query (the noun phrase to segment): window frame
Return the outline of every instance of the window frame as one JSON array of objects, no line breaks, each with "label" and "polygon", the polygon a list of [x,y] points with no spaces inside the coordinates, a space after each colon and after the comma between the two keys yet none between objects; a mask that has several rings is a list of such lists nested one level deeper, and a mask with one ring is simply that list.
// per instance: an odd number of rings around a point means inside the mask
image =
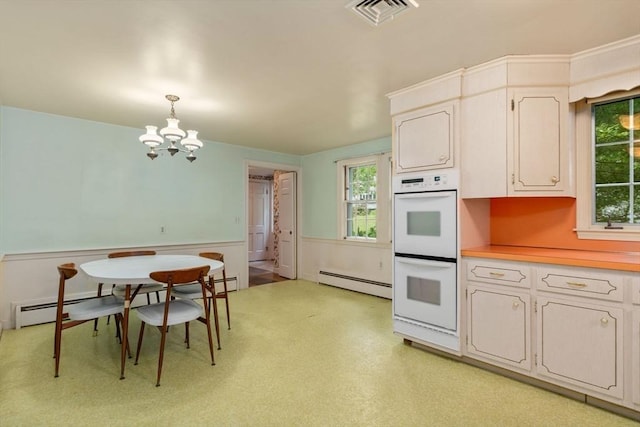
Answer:
[{"label": "window frame", "polygon": [[[345,159],[336,161],[337,178],[338,234],[338,239],[353,242],[360,242],[364,244],[386,244],[391,243],[391,152],[383,153]],[[348,168],[375,163],[376,167],[376,238],[347,236],[347,225],[348,203],[347,198]]]},{"label": "window frame", "polygon": [[595,137],[592,130],[594,125],[593,105],[633,97],[640,95],[640,88],[629,91],[619,91],[602,97],[576,102],[576,187],[576,231],[579,239],[627,241],[640,241],[640,224],[624,224],[623,229],[605,229],[605,225],[593,223],[595,203]]}]

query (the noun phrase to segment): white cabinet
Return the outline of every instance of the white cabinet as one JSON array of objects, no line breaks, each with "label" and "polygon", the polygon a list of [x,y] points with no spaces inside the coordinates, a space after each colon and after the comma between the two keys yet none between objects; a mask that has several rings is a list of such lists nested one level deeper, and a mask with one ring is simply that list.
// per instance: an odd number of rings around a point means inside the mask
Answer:
[{"label": "white cabinet", "polygon": [[463,257],[462,292],[466,300],[461,313],[462,336],[466,338],[462,356],[474,359],[590,396],[640,411],[640,277],[637,273],[594,268],[471,257]]},{"label": "white cabinet", "polygon": [[530,336],[530,295],[496,287],[492,288],[486,286],[468,285],[466,293],[467,301],[467,336],[466,349],[468,353],[493,362],[529,371],[531,367]]},{"label": "white cabinet", "polygon": [[538,375],[576,386],[581,389],[623,399],[623,309],[610,306],[587,304],[570,300],[538,297],[537,304],[537,369]]},{"label": "white cabinet", "polygon": [[574,194],[573,177],[573,146],[570,129],[570,106],[568,100],[568,85],[569,69],[567,58],[552,59],[529,56],[525,58],[508,57],[466,70],[463,79],[463,97],[461,103],[461,146],[460,150],[461,182],[461,197],[466,198],[481,198],[515,196],[570,196]]},{"label": "white cabinet", "polygon": [[462,70],[458,70],[388,94],[393,120],[393,141],[394,173],[397,174],[436,169],[457,167],[459,146],[459,114],[461,90]]},{"label": "white cabinet", "polygon": [[531,319],[531,298],[529,294],[531,270],[527,265],[512,262],[481,259],[465,260],[466,334],[466,342],[465,353],[473,357],[512,369],[516,368],[527,372],[531,370]]},{"label": "white cabinet", "polygon": [[393,117],[394,133],[394,143],[393,150],[395,154],[395,173],[401,173],[450,167],[454,167],[454,134],[455,106],[451,102],[440,105],[426,108]]},{"label": "white cabinet", "polygon": [[507,146],[507,152],[511,147],[514,151],[508,158],[508,175],[511,180],[509,195],[528,195],[532,192],[557,193],[564,195],[569,189],[570,156],[572,153],[569,148],[567,131],[569,116],[568,88],[538,88],[534,89],[518,89],[510,91],[512,130],[508,128],[508,134],[513,140]]},{"label": "white cabinet", "polygon": [[636,410],[640,410],[640,277],[634,277],[632,284],[632,300],[631,313],[632,325],[631,329],[632,333],[631,342],[631,373],[632,395],[632,402]]}]

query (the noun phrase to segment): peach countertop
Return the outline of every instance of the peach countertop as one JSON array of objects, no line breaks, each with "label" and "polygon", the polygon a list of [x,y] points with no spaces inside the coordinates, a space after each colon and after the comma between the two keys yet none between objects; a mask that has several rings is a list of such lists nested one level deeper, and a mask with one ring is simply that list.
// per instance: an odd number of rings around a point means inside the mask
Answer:
[{"label": "peach countertop", "polygon": [[609,269],[634,272],[640,272],[640,252],[604,252],[580,250],[557,249],[528,247],[491,245],[466,249],[461,250],[462,257],[474,257],[552,264],[586,267]]}]

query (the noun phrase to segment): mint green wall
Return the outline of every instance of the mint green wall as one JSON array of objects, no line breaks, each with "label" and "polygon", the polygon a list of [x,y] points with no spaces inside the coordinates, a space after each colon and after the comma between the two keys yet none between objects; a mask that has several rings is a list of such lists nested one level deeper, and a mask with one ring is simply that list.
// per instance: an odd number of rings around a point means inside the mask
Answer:
[{"label": "mint green wall", "polygon": [[[180,152],[172,159],[165,153],[153,161],[146,157],[146,149],[137,139],[143,130],[0,106],[0,253],[6,254],[44,251],[89,249],[244,240],[246,194],[244,190],[245,160],[298,165],[301,157],[206,141],[204,148],[197,152],[197,160],[190,164]],[[160,234],[160,226],[166,227],[166,233]]]},{"label": "mint green wall", "polygon": [[348,158],[368,155],[391,151],[391,137],[383,138],[303,156],[301,161],[304,190],[303,195],[303,214],[302,219],[303,227],[302,232],[304,237],[311,237],[331,239],[336,239],[338,235],[337,212],[337,169],[336,161]]}]

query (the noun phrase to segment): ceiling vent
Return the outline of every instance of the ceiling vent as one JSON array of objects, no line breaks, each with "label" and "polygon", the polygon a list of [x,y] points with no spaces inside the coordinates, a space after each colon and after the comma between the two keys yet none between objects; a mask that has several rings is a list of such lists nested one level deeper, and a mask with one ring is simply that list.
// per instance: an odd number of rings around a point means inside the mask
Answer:
[{"label": "ceiling vent", "polygon": [[370,23],[376,26],[388,20],[392,19],[399,14],[410,9],[420,7],[416,0],[356,0],[348,3],[346,7],[350,9],[362,17]]}]

